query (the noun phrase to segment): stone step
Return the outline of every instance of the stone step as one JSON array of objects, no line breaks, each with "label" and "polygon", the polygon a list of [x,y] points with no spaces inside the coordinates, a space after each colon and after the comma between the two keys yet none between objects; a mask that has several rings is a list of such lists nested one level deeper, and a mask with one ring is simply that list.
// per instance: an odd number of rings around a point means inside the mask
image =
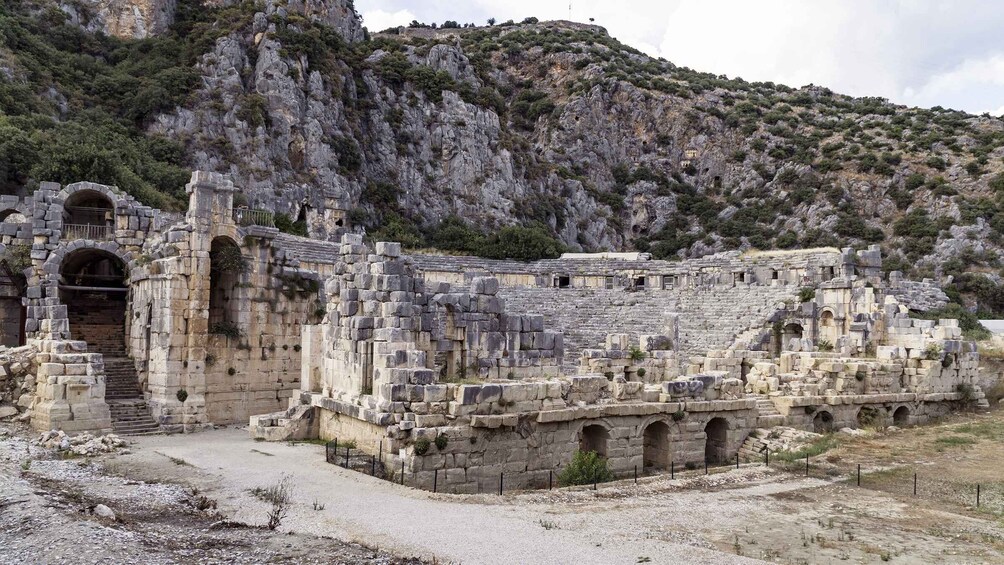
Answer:
[{"label": "stone step", "polygon": [[768,428],[785,425],[786,421],[786,417],[781,414],[777,414],[775,415],[761,415],[757,417],[757,428]]}]

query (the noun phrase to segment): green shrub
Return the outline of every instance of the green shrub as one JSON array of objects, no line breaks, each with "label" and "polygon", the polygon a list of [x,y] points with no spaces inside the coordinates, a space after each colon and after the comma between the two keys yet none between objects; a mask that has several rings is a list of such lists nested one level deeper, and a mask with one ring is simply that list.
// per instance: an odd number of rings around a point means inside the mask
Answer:
[{"label": "green shrub", "polygon": [[426,454],[429,450],[431,445],[431,441],[425,437],[420,437],[414,441],[413,448],[416,455],[422,456]]},{"label": "green shrub", "polygon": [[183,389],[179,389],[176,394],[178,401],[183,403],[187,400],[188,396],[187,390]]},{"label": "green shrub", "polygon": [[239,327],[235,323],[227,321],[221,321],[213,324],[209,329],[209,333],[215,335],[222,335],[229,338],[238,339],[244,334]]},{"label": "green shrub", "polygon": [[936,343],[933,343],[928,345],[925,349],[924,354],[924,358],[927,360],[936,360],[940,359],[943,351],[940,345]]},{"label": "green shrub", "polygon": [[440,434],[435,437],[434,443],[438,450],[444,450],[448,444],[448,437],[444,434]]},{"label": "green shrub", "polygon": [[911,311],[910,316],[914,318],[934,320],[943,319],[958,319],[960,328],[963,332],[964,338],[974,340],[988,340],[992,335],[990,331],[983,327],[976,315],[968,310],[960,304],[956,303],[950,303],[943,308],[921,312]]},{"label": "green shrub", "polygon": [[284,213],[276,213],[274,216],[275,227],[281,232],[304,237],[308,237],[308,230],[305,220],[301,220],[293,221],[290,216]]},{"label": "green shrub", "polygon": [[629,350],[629,359],[636,362],[644,360],[646,357],[646,353],[636,346],[631,346]]},{"label": "green shrub", "polygon": [[819,351],[824,352],[828,352],[833,351],[834,347],[830,341],[824,339],[820,339],[817,345]]},{"label": "green shrub", "polygon": [[572,460],[558,475],[558,481],[560,486],[583,485],[592,484],[612,480],[613,476],[607,465],[607,460],[593,451],[582,452],[577,450],[574,454]]},{"label": "green shrub", "polygon": [[804,287],[800,289],[798,299],[800,303],[809,302],[815,298],[815,288],[809,287]]}]

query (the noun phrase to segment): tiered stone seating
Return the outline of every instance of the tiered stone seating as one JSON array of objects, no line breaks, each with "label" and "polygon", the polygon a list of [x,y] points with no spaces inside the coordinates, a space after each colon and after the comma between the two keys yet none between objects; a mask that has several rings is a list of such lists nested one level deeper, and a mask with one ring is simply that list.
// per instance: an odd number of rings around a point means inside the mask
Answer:
[{"label": "tiered stone seating", "polygon": [[679,347],[683,356],[702,355],[712,349],[727,349],[739,339],[758,342],[758,337],[779,305],[797,294],[798,288],[791,286],[750,286],[626,292],[622,289],[505,288],[500,291],[508,310],[544,315],[546,329],[561,330],[564,334],[565,355],[563,365],[566,372],[576,370],[582,349],[601,347],[610,333],[626,333],[635,341],[641,334],[661,334],[672,333],[668,326],[671,314],[679,314]]}]

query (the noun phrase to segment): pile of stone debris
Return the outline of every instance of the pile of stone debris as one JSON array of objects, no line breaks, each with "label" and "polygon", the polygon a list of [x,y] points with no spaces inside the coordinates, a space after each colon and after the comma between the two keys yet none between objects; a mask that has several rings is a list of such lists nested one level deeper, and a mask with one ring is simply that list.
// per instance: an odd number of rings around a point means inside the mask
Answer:
[{"label": "pile of stone debris", "polygon": [[41,434],[36,443],[43,447],[71,453],[80,456],[93,456],[104,453],[118,452],[127,453],[124,449],[127,445],[126,441],[114,434],[109,434],[96,437],[88,432],[74,436],[68,436],[63,430],[53,430]]}]

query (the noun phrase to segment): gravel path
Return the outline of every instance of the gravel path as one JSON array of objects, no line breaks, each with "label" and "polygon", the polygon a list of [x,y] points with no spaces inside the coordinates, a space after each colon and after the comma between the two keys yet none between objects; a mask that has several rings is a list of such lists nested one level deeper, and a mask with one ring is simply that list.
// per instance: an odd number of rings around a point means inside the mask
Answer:
[{"label": "gravel path", "polygon": [[[201,565],[270,564],[298,565],[343,563],[377,565],[419,565],[373,549],[316,536],[275,533],[261,528],[217,527],[220,516],[211,508],[198,508],[199,497],[183,485],[188,471],[171,469],[176,466],[164,457],[167,467],[152,468],[154,479],[169,478],[176,482],[152,482],[132,479],[109,473],[117,465],[114,456],[104,455],[95,460],[54,458],[55,452],[37,446],[17,435],[12,436],[0,425],[0,564],[56,564],[79,565],[103,564],[168,565],[197,563]],[[117,519],[102,518],[92,511],[100,503],[113,509]]]},{"label": "gravel path", "polygon": [[[281,529],[356,541],[398,553],[458,563],[614,564],[640,562],[714,564],[759,562],[714,550],[700,534],[710,529],[733,528],[755,520],[757,509],[770,502],[764,496],[777,491],[810,486],[803,482],[758,484],[759,470],[734,471],[706,479],[713,490],[716,485],[731,487],[718,492],[682,491],[661,479],[641,486],[605,487],[596,493],[587,490],[500,496],[435,495],[382,481],[326,463],[321,445],[252,442],[243,430],[227,429],[187,436],[158,436],[139,439],[135,453],[118,458],[123,465],[162,464],[171,457],[193,466],[220,505],[220,510],[234,519],[258,524],[264,520],[265,506],[247,492],[254,487],[271,485],[287,474],[294,480],[296,504]],[[323,510],[314,511],[313,502],[325,505]],[[752,487],[736,486],[737,482],[752,483]]]}]

